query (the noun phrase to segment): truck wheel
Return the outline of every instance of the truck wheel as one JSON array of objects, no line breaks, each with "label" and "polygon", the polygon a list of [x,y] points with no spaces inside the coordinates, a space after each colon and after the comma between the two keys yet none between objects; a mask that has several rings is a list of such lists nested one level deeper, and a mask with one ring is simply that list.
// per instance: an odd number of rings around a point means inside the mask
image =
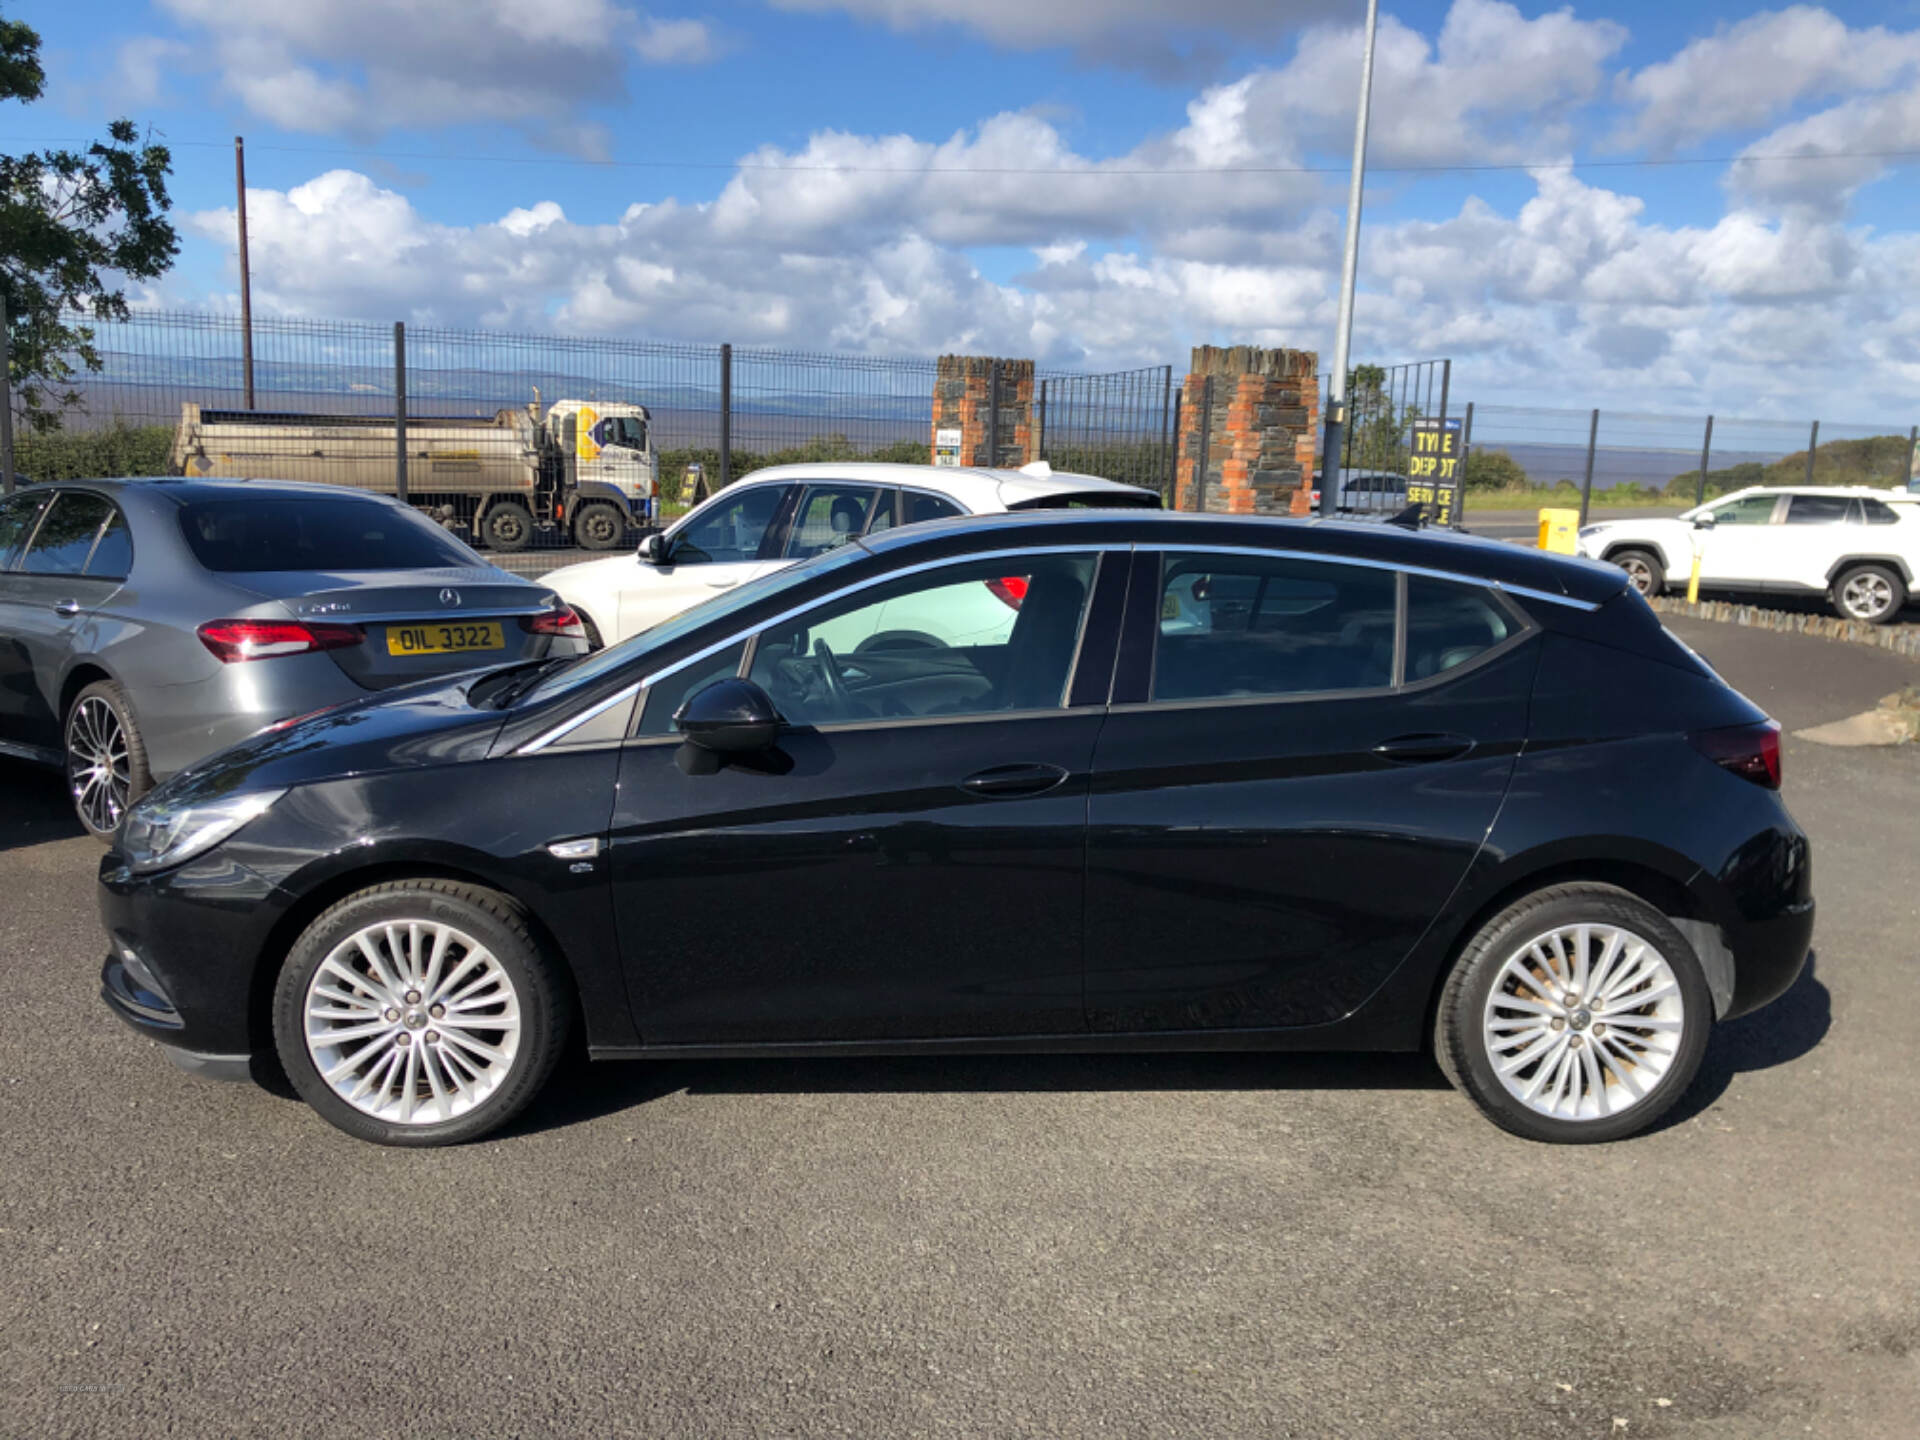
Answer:
[{"label": "truck wheel", "polygon": [[1832,604],[1841,618],[1879,625],[1895,619],[1908,597],[1903,578],[1890,567],[1878,564],[1860,564],[1848,568],[1835,577],[1830,592]]},{"label": "truck wheel", "polygon": [[489,507],[482,522],[481,536],[489,548],[504,553],[516,552],[525,548],[532,540],[534,524],[531,512],[525,505],[517,501],[501,501]]},{"label": "truck wheel", "polygon": [[627,528],[626,518],[613,503],[605,501],[589,501],[575,508],[573,519],[573,532],[576,544],[589,551],[608,551],[618,548],[624,541]]}]

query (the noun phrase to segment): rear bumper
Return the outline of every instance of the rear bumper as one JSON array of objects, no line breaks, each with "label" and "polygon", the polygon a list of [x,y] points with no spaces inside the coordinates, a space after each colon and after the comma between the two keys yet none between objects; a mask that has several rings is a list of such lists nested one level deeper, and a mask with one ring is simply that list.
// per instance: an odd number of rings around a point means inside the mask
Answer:
[{"label": "rear bumper", "polygon": [[1810,956],[1816,905],[1810,896],[1787,907],[1771,919],[1728,928],[1725,933],[1735,960],[1734,993],[1723,1020],[1751,1013],[1779,998],[1798,980]]}]

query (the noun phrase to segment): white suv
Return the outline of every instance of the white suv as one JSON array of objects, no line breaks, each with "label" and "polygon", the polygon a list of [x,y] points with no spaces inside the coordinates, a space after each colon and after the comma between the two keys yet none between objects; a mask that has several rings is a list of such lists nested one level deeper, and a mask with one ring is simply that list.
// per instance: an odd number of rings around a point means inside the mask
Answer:
[{"label": "white suv", "polygon": [[[594,645],[621,641],[740,583],[886,528],[958,516],[1073,505],[1156,508],[1162,504],[1158,492],[1084,475],[1055,472],[1043,462],[1015,470],[872,463],[816,463],[782,466],[753,472],[698,506],[666,531],[643,539],[638,553],[557,568],[541,582],[557,592],[580,616]],[[1019,596],[983,592],[982,619],[1009,622]],[[868,642],[905,642],[915,634],[910,617],[888,617],[899,628]]]},{"label": "white suv", "polygon": [[1826,593],[1840,617],[1879,624],[1894,620],[1907,600],[1920,569],[1920,496],[1897,490],[1829,487],[1756,487],[1743,490],[1670,518],[1617,520],[1590,524],[1579,532],[1580,553],[1622,566],[1641,593],[1652,595],[1686,586],[1696,544],[1701,548],[1701,590]]}]

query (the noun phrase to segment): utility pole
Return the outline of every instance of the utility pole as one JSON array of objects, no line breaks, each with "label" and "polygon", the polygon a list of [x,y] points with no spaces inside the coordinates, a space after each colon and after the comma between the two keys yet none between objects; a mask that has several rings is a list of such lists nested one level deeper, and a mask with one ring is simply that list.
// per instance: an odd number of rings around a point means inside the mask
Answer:
[{"label": "utility pole", "polygon": [[1346,422],[1347,378],[1357,270],[1359,235],[1378,4],[1378,0],[1368,0],[1344,253],[1333,370],[1330,380],[1328,409],[1325,422],[1320,509],[1323,514],[1336,513]]},{"label": "utility pole", "polygon": [[250,296],[250,278],[243,137],[235,136],[235,147],[239,267],[243,362],[244,408],[250,412],[255,406]]}]

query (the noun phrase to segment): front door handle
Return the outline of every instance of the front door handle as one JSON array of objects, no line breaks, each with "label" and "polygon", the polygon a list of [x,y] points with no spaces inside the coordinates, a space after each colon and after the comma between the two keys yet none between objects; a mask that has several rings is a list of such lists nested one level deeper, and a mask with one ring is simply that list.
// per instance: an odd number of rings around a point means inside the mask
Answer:
[{"label": "front door handle", "polygon": [[71,599],[64,599],[55,603],[52,608],[57,615],[70,618],[80,613],[81,607],[78,601]]},{"label": "front door handle", "polygon": [[981,771],[960,782],[961,788],[971,793],[989,798],[1013,798],[1043,794],[1064,782],[1069,773],[1065,768],[1048,764],[1027,763],[1000,766]]},{"label": "front door handle", "polygon": [[1455,734],[1435,733],[1422,733],[1394,737],[1372,748],[1374,753],[1391,762],[1405,764],[1432,763],[1463,757],[1475,747],[1475,740]]}]

